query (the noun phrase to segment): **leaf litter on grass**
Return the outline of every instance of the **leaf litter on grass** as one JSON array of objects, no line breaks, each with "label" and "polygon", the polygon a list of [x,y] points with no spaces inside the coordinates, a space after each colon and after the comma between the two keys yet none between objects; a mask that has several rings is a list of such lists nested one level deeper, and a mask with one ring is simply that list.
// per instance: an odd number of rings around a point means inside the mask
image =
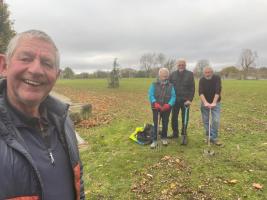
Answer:
[{"label": "leaf litter on grass", "polygon": [[158,162],[139,171],[135,171],[133,175],[137,177],[135,181],[131,186],[131,190],[135,195],[136,199],[153,199],[166,200],[177,199],[206,200],[210,200],[217,199],[211,195],[213,194],[207,192],[202,189],[206,185],[196,188],[194,188],[188,184],[190,180],[191,169],[183,159],[179,157],[175,156],[167,156],[162,157]]}]

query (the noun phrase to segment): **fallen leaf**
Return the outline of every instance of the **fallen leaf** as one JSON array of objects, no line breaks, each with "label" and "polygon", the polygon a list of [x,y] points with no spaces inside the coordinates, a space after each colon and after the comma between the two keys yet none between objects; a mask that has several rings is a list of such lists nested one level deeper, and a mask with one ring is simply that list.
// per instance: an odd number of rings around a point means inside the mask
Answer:
[{"label": "fallen leaf", "polygon": [[166,190],[165,188],[162,192],[161,190],[161,193],[166,195],[168,192],[167,188]]},{"label": "fallen leaf", "polygon": [[228,182],[228,183],[233,184],[235,184],[239,181],[235,179],[233,179]]},{"label": "fallen leaf", "polygon": [[167,156],[164,156],[161,160],[165,161],[170,159],[172,157],[165,155]]},{"label": "fallen leaf", "polygon": [[262,185],[258,183],[253,183],[253,187],[256,189],[260,189],[259,190],[263,188],[263,185]]},{"label": "fallen leaf", "polygon": [[176,188],[176,184],[175,183],[171,183],[170,188],[172,189]]},{"label": "fallen leaf", "polygon": [[146,174],[148,177],[152,179],[153,177],[153,175],[151,174]]}]

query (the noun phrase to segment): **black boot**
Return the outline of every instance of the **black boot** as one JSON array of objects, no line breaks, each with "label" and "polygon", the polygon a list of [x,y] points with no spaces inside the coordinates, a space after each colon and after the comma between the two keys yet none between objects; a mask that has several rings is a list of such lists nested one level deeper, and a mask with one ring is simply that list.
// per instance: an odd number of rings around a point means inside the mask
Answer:
[{"label": "black boot", "polygon": [[170,136],[167,137],[170,139],[177,139],[179,137],[179,133],[177,132],[172,132],[174,133]]},{"label": "black boot", "polygon": [[185,133],[184,135],[180,135],[182,136],[182,140],[181,145],[187,145],[187,135]]}]

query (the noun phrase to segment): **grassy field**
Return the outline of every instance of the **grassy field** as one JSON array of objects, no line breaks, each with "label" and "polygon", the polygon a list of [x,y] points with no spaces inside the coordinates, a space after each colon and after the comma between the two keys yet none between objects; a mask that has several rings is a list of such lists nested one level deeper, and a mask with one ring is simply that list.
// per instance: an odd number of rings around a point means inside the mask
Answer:
[{"label": "grassy field", "polygon": [[[189,142],[188,146],[181,146],[179,140],[170,140],[170,144],[159,152],[152,150],[147,146],[138,145],[129,139],[129,135],[134,131],[136,127],[153,121],[147,96],[147,90],[153,79],[121,79],[120,89],[107,89],[107,80],[60,80],[56,86],[56,91],[69,96],[73,101],[93,103],[95,120],[106,119],[96,126],[89,128],[85,126],[77,126],[77,130],[89,144],[81,149],[81,156],[84,166],[84,177],[87,199],[202,199],[229,199],[240,200],[247,199],[252,200],[267,199],[267,81],[249,81],[227,80],[223,81],[221,124],[219,136],[225,147],[212,147],[215,152],[215,156],[209,157],[203,156],[203,150],[207,147],[203,140],[203,129],[199,107],[199,100],[197,92],[190,113],[190,118],[188,130]],[[252,185],[256,183],[264,187],[258,190]]]}]

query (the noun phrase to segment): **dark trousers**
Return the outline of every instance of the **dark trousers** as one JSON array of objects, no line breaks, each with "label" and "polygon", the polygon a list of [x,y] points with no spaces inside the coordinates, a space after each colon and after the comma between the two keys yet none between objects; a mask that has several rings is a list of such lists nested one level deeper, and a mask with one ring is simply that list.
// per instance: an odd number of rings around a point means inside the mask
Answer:
[{"label": "dark trousers", "polygon": [[[185,101],[183,100],[178,100],[180,101],[176,101],[175,104],[172,109],[172,120],[171,118],[173,134],[174,137],[178,137],[179,132],[178,125],[178,120],[180,109],[182,112],[182,128],[181,133],[182,135],[186,135],[188,133],[186,132],[187,128],[189,119],[189,107],[187,108],[187,112],[185,112],[186,110],[186,108],[184,104]],[[186,117],[185,115],[186,113]]]},{"label": "dark trousers", "polygon": [[159,117],[161,117],[162,125],[162,130],[161,137],[162,139],[166,139],[167,137],[168,126],[169,120],[170,110],[168,111],[160,112],[155,109],[152,109],[153,117],[154,126],[153,137],[153,141],[157,140],[157,133],[158,123]]}]

